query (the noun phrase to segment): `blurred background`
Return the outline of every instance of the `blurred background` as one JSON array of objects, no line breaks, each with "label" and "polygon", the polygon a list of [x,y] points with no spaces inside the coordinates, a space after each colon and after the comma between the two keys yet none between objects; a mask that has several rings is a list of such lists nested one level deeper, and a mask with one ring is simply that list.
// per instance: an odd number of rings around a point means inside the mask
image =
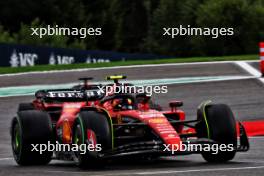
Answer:
[{"label": "blurred background", "polygon": [[[64,0],[47,0],[43,1],[27,0],[13,0],[4,1],[0,1],[0,43],[27,44],[37,46],[46,46],[64,48],[75,48],[89,50],[102,50],[123,52],[130,53],[152,53],[160,55],[188,57],[189,56],[205,56],[245,54],[254,54],[258,53],[258,42],[264,39],[264,0],[159,0],[72,0],[68,1]],[[223,36],[213,40],[210,36],[180,36],[173,39],[166,37],[162,37],[163,31],[163,27],[177,27],[180,25],[191,25],[191,27],[233,27],[235,32],[234,36]],[[58,36],[47,36],[41,39],[36,36],[31,36],[31,27],[45,27],[48,25],[59,25],[59,27],[102,27],[103,36],[89,36],[83,40],[78,37]]]}]

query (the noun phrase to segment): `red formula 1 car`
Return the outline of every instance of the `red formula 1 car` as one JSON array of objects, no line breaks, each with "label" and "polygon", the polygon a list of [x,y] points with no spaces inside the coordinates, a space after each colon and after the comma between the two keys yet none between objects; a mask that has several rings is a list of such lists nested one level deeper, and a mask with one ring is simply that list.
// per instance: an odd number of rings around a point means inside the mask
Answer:
[{"label": "red formula 1 car", "polygon": [[[88,79],[83,79],[86,83],[82,86],[76,86],[71,89],[47,90],[36,91],[36,99],[31,103],[23,103],[19,105],[17,116],[13,119],[11,127],[12,146],[14,157],[17,163],[21,165],[42,164],[46,164],[53,158],[63,160],[75,160],[82,167],[88,167],[96,163],[115,157],[155,157],[197,153],[201,153],[205,160],[209,162],[224,162],[233,159],[237,151],[247,151],[249,147],[247,136],[243,127],[240,123],[236,122],[230,109],[227,105],[221,104],[213,104],[209,102],[202,103],[198,108],[196,120],[185,120],[185,113],[178,108],[184,104],[179,101],[171,101],[169,104],[171,110],[163,111],[151,102],[151,98],[145,94],[136,92],[123,94],[111,93],[106,95],[101,85],[86,84]],[[122,76],[111,76],[107,78],[115,82],[109,85],[115,87],[119,85],[118,79],[125,78]],[[63,144],[73,147],[66,151],[59,148]],[[80,150],[81,146],[85,146],[85,152]],[[47,146],[53,144],[52,151]],[[72,150],[74,146],[78,146],[76,150]],[[210,150],[218,146],[217,150]],[[191,148],[188,146],[194,146],[197,148]],[[46,146],[39,144],[47,144]]]}]

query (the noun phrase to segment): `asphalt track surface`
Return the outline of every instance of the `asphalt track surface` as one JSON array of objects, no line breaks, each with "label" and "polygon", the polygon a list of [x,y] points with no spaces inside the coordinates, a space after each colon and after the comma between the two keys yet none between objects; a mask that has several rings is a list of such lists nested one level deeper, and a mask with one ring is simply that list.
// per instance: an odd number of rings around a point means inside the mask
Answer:
[{"label": "asphalt track surface", "polygon": [[[235,159],[228,163],[224,164],[207,164],[200,155],[179,156],[163,158],[153,161],[136,161],[118,160],[110,162],[105,168],[101,169],[80,170],[73,162],[53,161],[48,166],[43,166],[21,167],[16,165],[12,158],[9,133],[9,128],[11,119],[16,113],[17,106],[19,102],[27,102],[32,100],[33,96],[23,96],[19,97],[8,97],[0,98],[0,175],[67,175],[96,175],[101,176],[130,175],[222,175],[264,175],[264,154],[263,150],[264,142],[264,138],[260,137],[250,139],[251,147],[250,151],[245,153],[237,153]],[[260,119],[264,120],[264,84],[257,79],[249,78],[249,79],[225,81],[181,84],[168,85],[168,94],[164,94],[154,95],[154,100],[160,103],[164,108],[168,107],[168,100],[184,100],[184,109],[188,119],[196,119],[196,107],[203,101],[209,99],[217,103],[225,103],[231,106],[237,120],[253,120]],[[169,78],[194,77],[201,76],[252,76],[247,72],[236,64],[230,63],[222,63],[220,64],[177,65],[169,66],[165,66],[130,68],[111,69],[84,71],[60,73],[30,74],[11,76],[0,76],[0,87],[4,87],[21,85],[48,84],[67,83],[76,82],[78,77],[91,76],[100,81],[107,75],[112,74],[123,74],[127,75],[129,79],[146,79]],[[253,67],[257,68],[257,63],[250,63]]]}]

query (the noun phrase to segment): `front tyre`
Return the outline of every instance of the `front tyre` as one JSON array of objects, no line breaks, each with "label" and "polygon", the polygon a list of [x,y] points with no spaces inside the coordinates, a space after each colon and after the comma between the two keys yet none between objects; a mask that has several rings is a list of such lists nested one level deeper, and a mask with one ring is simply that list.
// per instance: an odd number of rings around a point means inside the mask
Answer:
[{"label": "front tyre", "polygon": [[212,140],[217,142],[219,145],[224,144],[228,147],[226,151],[222,151],[218,150],[216,154],[210,151],[204,151],[201,153],[204,159],[209,162],[226,162],[233,159],[236,153],[237,141],[236,121],[231,110],[227,105],[223,104],[210,104],[202,106],[198,110],[198,119],[200,122],[196,124],[196,129],[198,138],[208,138]]},{"label": "front tyre", "polygon": [[103,113],[92,111],[81,111],[78,116],[75,122],[73,130],[73,144],[77,144],[79,147],[79,151],[74,153],[77,159],[80,168],[97,167],[102,166],[104,161],[100,156],[100,152],[103,150],[111,149],[112,145],[112,139],[111,130],[108,117]]}]

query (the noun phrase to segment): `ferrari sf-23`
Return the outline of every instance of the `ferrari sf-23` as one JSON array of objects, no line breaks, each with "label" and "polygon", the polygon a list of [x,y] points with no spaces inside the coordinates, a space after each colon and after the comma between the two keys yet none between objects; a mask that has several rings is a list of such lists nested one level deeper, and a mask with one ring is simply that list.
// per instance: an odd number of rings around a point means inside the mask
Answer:
[{"label": "ferrari sf-23", "polygon": [[[248,139],[242,124],[236,121],[230,108],[224,104],[214,104],[210,101],[206,101],[199,106],[197,112],[197,118],[194,120],[186,120],[184,111],[179,108],[184,104],[180,101],[170,101],[168,104],[168,110],[162,110],[160,106],[154,103],[150,97],[143,93],[107,94],[101,92],[97,84],[88,83],[89,78],[83,78],[84,82],[82,85],[77,85],[70,89],[40,90],[35,93],[35,98],[32,102],[19,104],[17,115],[13,119],[11,125],[11,136],[13,155],[16,162],[20,165],[41,165],[47,164],[53,159],[74,161],[81,167],[88,167],[96,164],[105,163],[105,161],[120,157],[155,158],[162,156],[168,156],[192,154],[197,153],[201,154],[206,161],[211,162],[226,162],[233,159],[236,153],[240,151],[247,151],[249,147]],[[37,144],[49,144],[68,144],[72,146],[91,145],[95,148],[101,150],[90,150],[84,153],[79,150],[73,151],[52,151],[46,150],[41,153],[36,150],[32,150],[32,146],[37,146]],[[215,152],[211,150],[202,150],[205,147],[217,145],[225,145],[234,147],[228,150]],[[107,80],[114,80],[107,86],[117,86],[122,83],[118,81],[127,77],[124,76],[115,76],[107,76]],[[184,145],[200,145],[200,150],[192,150],[188,147],[186,148],[180,147]]]}]

